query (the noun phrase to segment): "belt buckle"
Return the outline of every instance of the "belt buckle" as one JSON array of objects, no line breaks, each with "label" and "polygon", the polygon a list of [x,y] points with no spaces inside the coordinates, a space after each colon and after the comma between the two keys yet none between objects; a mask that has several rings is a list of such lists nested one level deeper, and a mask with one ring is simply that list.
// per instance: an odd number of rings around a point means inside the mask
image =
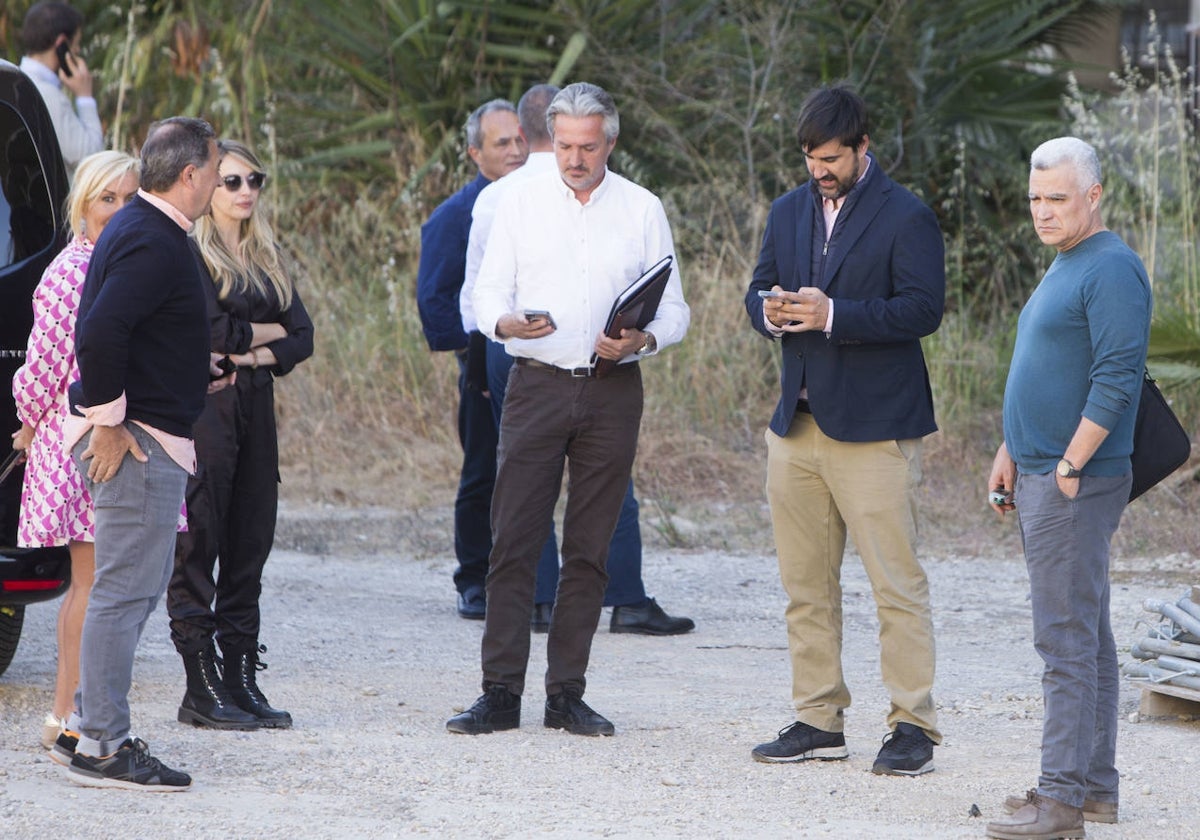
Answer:
[{"label": "belt buckle", "polygon": [[570,376],[573,378],[590,378],[593,374],[593,368],[588,366],[582,366],[569,369]]}]

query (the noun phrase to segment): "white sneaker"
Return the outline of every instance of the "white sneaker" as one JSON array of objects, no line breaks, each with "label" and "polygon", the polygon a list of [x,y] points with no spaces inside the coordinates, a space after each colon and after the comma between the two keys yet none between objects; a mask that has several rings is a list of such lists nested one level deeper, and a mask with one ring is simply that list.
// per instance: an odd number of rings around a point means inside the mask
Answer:
[{"label": "white sneaker", "polygon": [[65,721],[58,718],[52,713],[47,713],[44,719],[40,740],[43,747],[47,750],[51,750],[54,746],[59,734],[65,730]]}]

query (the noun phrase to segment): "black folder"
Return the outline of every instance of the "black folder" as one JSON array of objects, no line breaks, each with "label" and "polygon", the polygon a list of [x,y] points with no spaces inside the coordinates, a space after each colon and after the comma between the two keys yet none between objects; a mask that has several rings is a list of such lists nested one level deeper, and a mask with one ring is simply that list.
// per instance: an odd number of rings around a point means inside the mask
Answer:
[{"label": "black folder", "polygon": [[[619,338],[623,329],[644,329],[654,318],[664,290],[671,274],[673,255],[667,255],[649,268],[620,294],[613,304],[603,332],[610,338]],[[603,378],[618,364],[618,360],[603,359],[593,354],[592,361],[596,377]]]}]

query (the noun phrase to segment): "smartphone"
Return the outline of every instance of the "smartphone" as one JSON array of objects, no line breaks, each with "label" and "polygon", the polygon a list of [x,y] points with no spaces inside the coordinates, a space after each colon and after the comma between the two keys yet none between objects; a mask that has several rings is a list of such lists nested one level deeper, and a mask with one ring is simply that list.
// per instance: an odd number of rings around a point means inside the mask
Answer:
[{"label": "smartphone", "polygon": [[527,321],[544,320],[552,329],[557,329],[555,321],[548,311],[540,310],[530,310],[526,309],[523,314]]},{"label": "smartphone", "polygon": [[70,53],[69,42],[64,41],[55,46],[60,68],[65,75],[69,77],[73,75],[68,62],[67,57]]},{"label": "smartphone", "polygon": [[998,489],[990,491],[988,500],[990,505],[995,505],[1000,506],[1012,504],[1011,500],[1007,492],[1001,489]]},{"label": "smartphone", "polygon": [[237,365],[226,355],[217,361],[215,365],[221,372],[215,375],[210,372],[210,380],[216,380],[228,375],[237,370]]},{"label": "smartphone", "polygon": [[773,290],[759,290],[758,293],[759,297],[764,299],[775,298],[780,298],[784,297],[784,292]]}]

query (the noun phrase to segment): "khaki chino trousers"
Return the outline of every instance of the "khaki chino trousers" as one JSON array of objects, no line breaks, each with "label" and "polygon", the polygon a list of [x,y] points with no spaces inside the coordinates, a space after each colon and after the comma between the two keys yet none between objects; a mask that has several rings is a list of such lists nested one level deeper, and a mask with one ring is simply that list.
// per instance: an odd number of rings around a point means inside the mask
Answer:
[{"label": "khaki chino trousers", "polygon": [[847,535],[853,539],[870,581],[877,607],[882,679],[892,701],[886,724],[892,730],[900,721],[916,725],[940,744],[932,692],[935,658],[928,580],[915,554],[917,531],[915,490],[921,479],[921,440],[846,443],[823,435],[811,414],[797,413],[785,438],[766,431],[768,451],[767,487],[782,584],[789,600],[786,614],[793,679],[793,699],[799,721],[825,731],[842,732],[851,697],[842,671],[842,592],[840,576]]}]

